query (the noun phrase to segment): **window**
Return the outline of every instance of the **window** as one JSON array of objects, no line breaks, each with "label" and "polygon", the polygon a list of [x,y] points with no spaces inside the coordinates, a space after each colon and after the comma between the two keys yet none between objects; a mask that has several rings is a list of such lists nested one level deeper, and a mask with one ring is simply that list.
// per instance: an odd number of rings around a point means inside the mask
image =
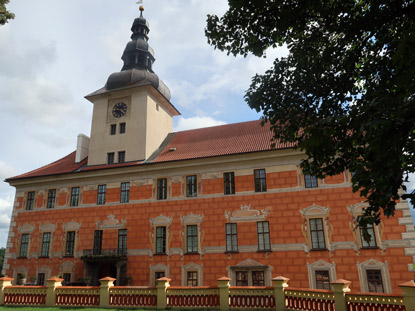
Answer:
[{"label": "window", "polygon": [[98,187],[97,200],[97,204],[101,204],[99,205],[105,204],[106,192],[106,185],[99,185]]},{"label": "window", "polygon": [[45,278],[45,273],[38,273],[37,280],[37,285],[40,286],[44,286]]},{"label": "window", "polygon": [[248,286],[248,272],[246,271],[236,271],[236,286]]},{"label": "window", "polygon": [[122,134],[126,132],[126,123],[120,123],[120,134]]},{"label": "window", "polygon": [[237,224],[235,223],[227,223],[226,225],[225,223],[226,235],[226,251],[229,252],[236,252],[238,251],[237,232]]},{"label": "window", "polygon": [[157,280],[160,278],[165,277],[165,272],[163,271],[156,271],[155,274],[155,287],[157,284]]},{"label": "window", "polygon": [[35,192],[28,192],[27,197],[26,211],[27,210],[33,210],[35,194]]},{"label": "window", "polygon": [[79,202],[80,187],[73,187],[71,193],[71,200],[70,205],[73,206],[78,206]]},{"label": "window", "polygon": [[125,153],[126,155],[125,151],[119,151],[118,154],[118,163],[124,163],[125,161]]},{"label": "window", "polygon": [[125,183],[121,183],[121,190],[120,201],[121,203],[125,203],[129,202],[129,198],[130,184],[129,182],[123,182]]},{"label": "window", "polygon": [[70,282],[71,280],[71,273],[63,273],[63,280],[64,278],[63,284],[66,284]]},{"label": "window", "polygon": [[316,176],[313,176],[309,174],[304,174],[305,186],[305,188],[314,188],[318,187],[318,182]]},{"label": "window", "polygon": [[107,153],[107,164],[114,164],[114,152],[110,152],[112,153]]},{"label": "window", "polygon": [[315,273],[315,279],[316,289],[325,289],[329,290],[331,289],[330,282],[329,271],[325,270],[316,270]]},{"label": "window", "polygon": [[326,248],[325,239],[325,235],[323,225],[323,219],[321,218],[310,218],[309,220],[310,232],[312,248],[314,250],[325,250]]},{"label": "window", "polygon": [[94,232],[94,236],[93,253],[95,255],[100,255],[102,250],[102,245],[103,231],[101,230],[95,230]]},{"label": "window", "polygon": [[187,196],[188,197],[196,197],[197,195],[197,176],[195,175],[191,175],[193,176],[187,176],[186,180]]},{"label": "window", "polygon": [[[366,230],[370,237],[370,241],[369,242],[365,240],[363,233],[363,228],[359,226],[359,230],[361,242],[361,247],[364,248],[377,248],[377,244],[376,240],[375,229],[373,224],[367,224]],[[360,217],[358,217],[357,220],[358,223],[360,221]]]},{"label": "window", "polygon": [[110,127],[110,135],[115,135],[116,133],[116,124],[111,124]]},{"label": "window", "polygon": [[384,291],[383,283],[382,279],[382,275],[381,270],[368,270],[370,269],[366,270],[368,287],[368,291],[370,292],[374,292],[383,293]]},{"label": "window", "polygon": [[162,178],[157,180],[157,198],[158,200],[162,200],[167,199],[167,180],[166,178]]},{"label": "window", "polygon": [[73,256],[74,252],[75,235],[75,231],[70,231],[66,233],[66,241],[65,256]]},{"label": "window", "polygon": [[270,239],[269,228],[269,224],[266,220],[261,222],[257,222],[258,243],[258,250],[261,251],[269,251],[271,250]]},{"label": "window", "polygon": [[267,191],[266,184],[266,174],[265,169],[258,169],[254,170],[254,176],[255,188],[255,192],[263,192]]},{"label": "window", "polygon": [[56,191],[55,189],[52,189],[48,191],[48,195],[47,208],[54,208],[55,205]]},{"label": "window", "polygon": [[119,229],[118,232],[118,255],[125,256],[127,255],[127,230],[125,229]]},{"label": "window", "polygon": [[187,253],[197,253],[198,251],[198,232],[197,234],[198,226],[196,225],[187,225],[186,229],[187,233]]},{"label": "window", "polygon": [[252,271],[252,285],[255,286],[265,286],[264,271]]},{"label": "window", "polygon": [[50,241],[51,233],[49,232],[45,232],[44,234],[43,232],[42,244],[41,253],[41,257],[48,257],[49,255]]},{"label": "window", "polygon": [[20,251],[19,256],[22,257],[27,257],[28,246],[29,242],[29,234],[22,234],[21,237]]},{"label": "window", "polygon": [[198,275],[197,271],[188,271],[187,274],[187,286],[198,286]]},{"label": "window", "polygon": [[165,254],[166,252],[166,227],[164,226],[160,227],[157,227],[156,230],[156,254]]},{"label": "window", "polygon": [[234,172],[228,172],[223,174],[224,184],[224,193],[225,195],[230,194],[235,194],[235,183]]}]

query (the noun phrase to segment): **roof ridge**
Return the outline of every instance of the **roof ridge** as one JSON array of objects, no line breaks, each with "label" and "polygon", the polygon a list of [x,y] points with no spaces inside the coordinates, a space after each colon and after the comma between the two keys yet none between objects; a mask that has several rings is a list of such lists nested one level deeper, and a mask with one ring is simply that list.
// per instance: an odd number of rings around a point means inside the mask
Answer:
[{"label": "roof ridge", "polygon": [[237,125],[247,123],[261,122],[262,121],[260,118],[259,120],[243,121],[234,123],[230,123],[218,125],[215,125],[198,128],[191,129],[178,131],[172,133],[179,133],[193,131],[201,130],[209,128],[212,128],[223,127]]}]

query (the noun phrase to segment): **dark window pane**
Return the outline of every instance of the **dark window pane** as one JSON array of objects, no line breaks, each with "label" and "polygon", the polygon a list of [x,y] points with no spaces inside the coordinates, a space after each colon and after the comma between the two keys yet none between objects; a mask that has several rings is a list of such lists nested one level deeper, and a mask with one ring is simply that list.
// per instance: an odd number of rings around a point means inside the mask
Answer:
[{"label": "dark window pane", "polygon": [[157,227],[156,230],[156,253],[159,254],[165,254],[166,252],[166,227],[162,226],[164,227]]},{"label": "dark window pane", "polygon": [[248,272],[246,271],[236,271],[236,286],[248,286]]},{"label": "dark window pane", "polygon": [[187,274],[187,286],[198,286],[198,278],[197,271],[188,271]]},{"label": "dark window pane", "polygon": [[258,243],[258,250],[261,251],[267,251],[271,250],[270,238],[269,229],[269,225],[267,221],[262,221],[264,222],[259,222],[257,223]]},{"label": "dark window pane", "polygon": [[22,257],[27,257],[28,246],[29,240],[29,234],[22,234],[21,239],[20,252],[19,256]]},{"label": "dark window pane", "polygon": [[[363,228],[361,227],[359,227],[359,229],[361,241],[362,248],[376,248],[377,246],[375,233],[373,224],[367,224],[367,228],[366,226],[367,231],[370,236],[370,240],[369,242],[364,239],[363,232]],[[358,222],[360,221],[360,217],[359,216],[357,220]]]},{"label": "dark window pane", "polygon": [[73,256],[74,252],[75,236],[75,232],[73,231],[68,231],[66,237],[66,245],[65,256]]},{"label": "dark window pane", "polygon": [[157,280],[163,277],[165,277],[165,272],[163,271],[158,271],[156,272],[155,273],[155,287],[157,284]]},{"label": "dark window pane", "polygon": [[121,192],[120,201],[121,203],[125,203],[129,202],[130,182],[126,182],[125,183],[121,183]]},{"label": "dark window pane", "polygon": [[48,191],[48,195],[47,208],[54,208],[55,205],[56,191],[55,189],[52,189]]},{"label": "dark window pane", "polygon": [[158,200],[162,200],[167,199],[167,180],[166,178],[162,178],[157,180],[157,198]]},{"label": "dark window pane", "polygon": [[97,204],[105,204],[106,194],[106,185],[99,185],[98,187],[97,200]]},{"label": "dark window pane", "polygon": [[110,153],[108,153],[107,156],[107,164],[113,164],[114,162],[114,153],[112,152]]},{"label": "dark window pane", "polygon": [[187,228],[187,253],[197,253],[198,251],[198,240],[197,225],[188,225]]},{"label": "dark window pane", "polygon": [[71,273],[64,273],[63,276],[63,280],[64,278],[63,284],[69,283],[71,280]]},{"label": "dark window pane", "polygon": [[50,232],[45,232],[47,233],[43,233],[42,243],[41,256],[42,257],[48,257],[49,255],[50,240],[51,234]]},{"label": "dark window pane", "polygon": [[312,247],[312,249],[326,249],[325,238],[323,224],[323,219],[321,218],[311,218],[313,219],[309,219],[310,231]]},{"label": "dark window pane", "polygon": [[304,177],[305,183],[305,187],[308,188],[313,188],[318,187],[318,184],[316,176],[308,175],[310,174],[305,174]]},{"label": "dark window pane", "polygon": [[118,232],[118,255],[126,256],[127,254],[127,230],[125,229],[119,229]]},{"label": "dark window pane", "polygon": [[235,223],[229,223],[225,225],[226,233],[226,251],[229,252],[236,252],[238,251],[237,234],[237,224]]},{"label": "dark window pane", "polygon": [[79,202],[79,200],[80,188],[78,187],[74,187],[72,188],[71,197],[71,206],[78,206]]},{"label": "dark window pane", "polygon": [[256,169],[258,170],[254,170],[254,176],[255,188],[255,192],[263,192],[267,191],[266,182],[266,174],[265,169]]},{"label": "dark window pane", "polygon": [[27,199],[26,210],[33,210],[35,194],[35,192],[28,192]]},{"label": "dark window pane", "polygon": [[118,152],[118,163],[124,163],[125,161],[125,151],[122,151]]},{"label": "dark window pane", "polygon": [[122,134],[126,132],[126,123],[120,123],[120,134]]},{"label": "dark window pane", "polygon": [[331,288],[330,284],[329,271],[325,270],[317,270],[319,271],[315,271],[315,275],[316,287],[318,289],[325,289],[330,290]]},{"label": "dark window pane", "polygon": [[223,176],[224,182],[224,194],[235,194],[235,181],[234,172],[227,172],[229,173],[224,173],[224,178]]},{"label": "dark window pane", "polygon": [[191,175],[193,176],[187,176],[186,179],[187,197],[196,197],[197,195],[197,176],[195,175]]},{"label": "dark window pane", "polygon": [[45,274],[43,273],[38,273],[37,281],[37,285],[40,286],[44,286],[45,278]]},{"label": "dark window pane", "polygon": [[115,135],[116,133],[116,124],[111,124],[110,129],[110,135]]},{"label": "dark window pane", "polygon": [[368,286],[368,291],[370,292],[374,292],[383,293],[384,291],[382,279],[382,275],[381,270],[366,270]]},{"label": "dark window pane", "polygon": [[252,271],[252,285],[255,286],[265,286],[264,273],[264,271]]},{"label": "dark window pane", "polygon": [[102,250],[102,243],[103,231],[101,230],[95,230],[94,233],[94,237],[93,254],[96,255],[100,255]]}]

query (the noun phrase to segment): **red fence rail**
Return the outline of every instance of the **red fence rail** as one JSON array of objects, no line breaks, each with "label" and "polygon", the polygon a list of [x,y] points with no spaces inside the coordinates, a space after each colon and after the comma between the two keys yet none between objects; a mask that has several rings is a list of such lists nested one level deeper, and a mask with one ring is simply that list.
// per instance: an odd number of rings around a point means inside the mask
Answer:
[{"label": "red fence rail", "polygon": [[46,294],[31,294],[5,293],[4,298],[4,304],[7,305],[44,305],[46,301]]},{"label": "red fence rail", "polygon": [[219,289],[216,287],[206,287],[169,287],[167,293],[167,306],[170,307],[219,307],[220,305]]},{"label": "red fence rail", "polygon": [[59,306],[99,306],[100,302],[99,287],[64,287],[58,287],[56,295],[56,300],[55,304]]},{"label": "red fence rail", "polygon": [[410,311],[405,308],[403,297],[400,295],[387,294],[371,293],[363,294],[365,293],[346,293],[347,311]]},{"label": "red fence rail", "polygon": [[230,291],[229,298],[230,302],[229,306],[232,308],[247,308],[268,309],[275,308],[276,304],[273,289],[273,287],[248,287],[234,286],[230,287]]}]

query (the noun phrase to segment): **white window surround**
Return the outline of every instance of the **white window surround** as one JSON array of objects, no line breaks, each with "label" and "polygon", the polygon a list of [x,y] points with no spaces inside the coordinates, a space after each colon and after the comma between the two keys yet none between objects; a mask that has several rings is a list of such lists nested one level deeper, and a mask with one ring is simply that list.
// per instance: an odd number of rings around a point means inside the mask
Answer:
[{"label": "white window surround", "polygon": [[[357,218],[363,214],[364,210],[369,204],[362,202],[352,205],[348,206],[347,209],[349,213],[352,217],[352,221],[350,223],[350,228],[355,238],[356,250],[359,254],[362,247],[362,245],[360,229],[356,223]],[[382,221],[379,225],[373,225],[377,247],[383,250],[387,250],[382,240],[382,236],[384,225]]]},{"label": "white window surround", "polygon": [[308,274],[309,284],[310,288],[315,289],[317,288],[316,283],[315,271],[319,271],[324,270],[329,272],[329,279],[331,283],[337,279],[336,270],[336,265],[334,262],[330,264],[331,263],[321,260],[317,260],[319,261],[314,262],[311,264],[307,263]]},{"label": "white window surround", "polygon": [[165,273],[165,277],[169,278],[170,276],[170,266],[159,263],[155,265],[150,265],[150,282],[149,286],[154,286],[155,282],[155,273],[158,272],[163,272]]},{"label": "white window surround", "polygon": [[231,286],[236,286],[236,271],[248,271],[248,286],[252,286],[252,271],[264,271],[264,280],[265,286],[272,286],[271,282],[272,278],[272,272],[273,268],[272,266],[264,265],[252,259],[248,258],[234,266],[229,266],[226,268],[228,272],[228,276],[231,280],[230,282]]},{"label": "white window surround", "polygon": [[[64,273],[70,273],[71,275],[71,277],[70,282],[75,281],[75,264],[71,261],[66,261],[60,265],[59,268],[59,276],[62,277]],[[45,275],[46,277],[46,274]]]},{"label": "white window surround", "polygon": [[17,275],[20,273],[25,275],[26,279],[28,278],[28,274],[29,268],[28,268],[24,266],[20,266],[14,269],[13,270],[13,279],[14,279],[12,283],[14,284],[12,285],[17,285],[17,281],[18,279]]},{"label": "white window surround", "polygon": [[312,248],[312,244],[310,231],[309,224],[309,219],[316,218],[322,218],[323,220],[324,235],[326,247],[331,253],[333,251],[330,239],[330,237],[333,232],[333,228],[331,224],[328,219],[330,211],[330,207],[323,207],[318,205],[314,204],[308,207],[301,210],[300,211],[304,221],[301,227],[302,232],[307,242],[307,246],[304,251],[309,252]]},{"label": "white window surround", "polygon": [[45,265],[41,266],[36,269],[36,279],[39,273],[44,273],[45,275],[45,286],[46,284],[46,279],[47,281],[50,277],[51,279],[51,274],[52,268]]},{"label": "white window surround", "polygon": [[166,228],[166,255],[169,256],[171,255],[170,246],[171,238],[172,236],[170,228],[173,218],[167,216],[161,215],[154,218],[150,218],[151,229],[150,233],[150,237],[151,247],[150,254],[151,258],[155,253],[156,255],[156,228],[158,227],[165,226]]},{"label": "white window surround", "polygon": [[182,271],[182,277],[181,286],[187,286],[187,272],[194,271],[196,271],[198,275],[198,285],[196,286],[203,286],[203,265],[199,265],[192,262],[186,265],[182,265],[181,267]]},{"label": "white window surround", "polygon": [[181,235],[182,233],[182,241],[184,254],[188,253],[187,252],[187,227],[185,226],[192,225],[197,225],[198,231],[197,229],[198,237],[197,235],[198,249],[198,253],[203,256],[204,252],[204,251],[202,247],[202,244],[204,236],[204,232],[201,225],[204,218],[204,215],[196,215],[191,213],[191,214],[185,216],[181,216],[182,230]]},{"label": "white window surround", "polygon": [[389,271],[389,263],[386,261],[383,263],[374,259],[370,259],[361,263],[357,263],[358,272],[360,284],[360,292],[369,292],[368,288],[367,275],[366,270],[379,270],[381,271],[383,286],[385,293],[392,293]]}]

